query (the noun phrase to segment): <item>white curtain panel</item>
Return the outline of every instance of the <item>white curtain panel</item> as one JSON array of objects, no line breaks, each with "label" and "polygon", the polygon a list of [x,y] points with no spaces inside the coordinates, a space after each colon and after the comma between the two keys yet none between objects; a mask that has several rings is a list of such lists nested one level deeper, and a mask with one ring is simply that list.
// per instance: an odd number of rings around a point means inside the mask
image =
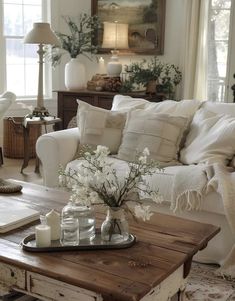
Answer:
[{"label": "white curtain panel", "polygon": [[182,57],[181,59],[183,68],[183,99],[190,99],[194,98],[202,101],[206,100],[207,90],[207,39],[208,17],[209,0],[184,0],[185,14],[185,40],[184,51],[182,51]]}]

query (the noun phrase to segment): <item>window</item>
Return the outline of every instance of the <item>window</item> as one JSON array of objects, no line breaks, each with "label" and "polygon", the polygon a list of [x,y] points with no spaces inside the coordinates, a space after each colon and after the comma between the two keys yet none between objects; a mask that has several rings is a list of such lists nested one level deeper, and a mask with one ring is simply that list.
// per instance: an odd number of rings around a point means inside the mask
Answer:
[{"label": "window", "polygon": [[210,0],[209,14],[208,35],[208,70],[207,87],[208,99],[212,101],[218,101],[223,102],[225,101],[227,81],[228,67],[227,69],[228,63],[229,37],[230,20],[231,12],[232,0]]},{"label": "window", "polygon": [[[38,79],[38,57],[37,52],[38,46],[31,44],[24,44],[23,39],[26,33],[32,29],[34,22],[44,22],[48,20],[47,12],[48,12],[48,0],[3,0],[1,11],[3,22],[2,38],[3,52],[1,53],[5,53],[2,64],[5,66],[5,71],[2,80],[3,81],[2,85],[5,90],[9,90],[15,93],[18,98],[24,98],[35,97],[37,93]],[[48,73],[47,68],[44,73]],[[47,86],[45,90],[49,90]]]}]

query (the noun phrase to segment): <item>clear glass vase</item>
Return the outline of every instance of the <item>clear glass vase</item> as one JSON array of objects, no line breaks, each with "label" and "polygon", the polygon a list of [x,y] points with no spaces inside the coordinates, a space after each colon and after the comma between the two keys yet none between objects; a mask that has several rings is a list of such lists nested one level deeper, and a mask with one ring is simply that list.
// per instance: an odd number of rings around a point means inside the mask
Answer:
[{"label": "clear glass vase", "polygon": [[108,208],[106,219],[104,221],[101,226],[101,237],[103,241],[113,243],[120,243],[127,240],[129,237],[129,225],[127,220],[126,217],[124,209],[117,207]]},{"label": "clear glass vase", "polygon": [[78,203],[74,202],[69,202],[68,205],[67,205],[63,208],[61,216],[62,220],[66,218],[73,218],[78,219],[79,225],[79,240],[87,239],[90,240],[94,239],[95,235],[95,216],[93,208],[86,206],[84,206]]}]

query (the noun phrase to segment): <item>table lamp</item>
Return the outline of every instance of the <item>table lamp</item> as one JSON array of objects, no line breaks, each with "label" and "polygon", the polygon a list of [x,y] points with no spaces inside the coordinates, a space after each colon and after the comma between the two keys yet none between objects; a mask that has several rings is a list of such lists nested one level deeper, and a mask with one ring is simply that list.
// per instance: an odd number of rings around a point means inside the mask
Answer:
[{"label": "table lamp", "polygon": [[108,62],[107,67],[107,71],[108,75],[112,77],[119,77],[122,70],[122,65],[119,61],[118,59],[118,55],[119,51],[116,49],[125,49],[129,48],[128,43],[128,24],[121,24],[116,21],[114,22],[104,22],[104,26],[103,39],[102,48],[113,48],[115,49],[111,51],[112,55],[110,62]]},{"label": "table lamp", "polygon": [[25,36],[24,41],[25,44],[38,44],[39,48],[37,52],[39,56],[39,69],[38,86],[37,105],[34,109],[32,115],[32,116],[36,116],[42,118],[46,116],[49,116],[48,110],[44,107],[43,88],[43,57],[45,53],[43,46],[47,44],[52,45],[56,45],[60,46],[60,43],[57,37],[51,29],[49,23],[34,23],[33,25],[33,29]]}]

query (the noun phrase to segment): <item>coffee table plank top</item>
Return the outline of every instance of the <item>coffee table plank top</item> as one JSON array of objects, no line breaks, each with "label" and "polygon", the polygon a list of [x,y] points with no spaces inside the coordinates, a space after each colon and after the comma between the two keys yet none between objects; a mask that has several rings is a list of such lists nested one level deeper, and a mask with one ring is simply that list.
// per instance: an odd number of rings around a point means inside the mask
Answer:
[{"label": "coffee table plank top", "polygon": [[[149,251],[152,255],[148,257],[148,253],[144,252],[146,255],[140,257],[141,249],[143,254],[143,245],[136,244],[135,248],[138,249],[137,256],[135,250],[132,251],[130,256],[130,250],[121,250],[126,252],[125,258],[117,251],[108,252],[102,251],[91,252],[85,251],[86,252],[44,253],[39,255],[27,252],[21,250],[17,244],[0,239],[0,261],[17,266],[30,271],[39,273],[45,276],[50,277],[90,290],[102,293],[104,299],[110,300],[111,295],[113,300],[139,300],[153,288],[170,274],[174,266],[174,270],[184,262],[185,256],[179,253],[177,259],[173,257],[175,252],[171,252],[171,260],[169,264],[166,251],[159,248],[154,251],[162,253],[162,259],[157,253],[153,254],[151,248]],[[145,264],[145,259],[148,264],[144,267],[133,267],[127,263],[131,261],[138,262],[140,260]],[[159,268],[159,261],[161,265]]]},{"label": "coffee table plank top", "polygon": [[207,237],[207,241],[213,237],[213,230],[215,230],[215,226],[211,225],[204,226],[205,224],[188,220],[171,217],[163,214],[155,213],[153,218],[156,218],[156,222],[151,220],[144,223],[142,221],[139,226],[133,225],[131,228],[133,233],[138,233],[138,236],[141,241],[147,241],[151,240],[156,239],[158,245],[165,248],[170,249],[176,250],[192,256],[195,249],[192,252],[192,247],[196,248],[198,250],[196,252],[206,246],[205,237]]},{"label": "coffee table plank top", "polygon": [[[138,223],[131,222],[131,232],[137,236],[137,243],[129,249],[115,250],[77,251],[69,252],[35,253],[26,252],[20,248],[19,244],[23,238],[33,232],[36,222],[30,224],[0,235],[0,261],[5,263],[12,264],[21,268],[74,285],[102,294],[104,300],[139,300],[153,288],[164,280],[180,266],[188,261],[191,261],[192,256],[200,249],[204,247],[211,238],[219,231],[218,227],[190,221],[176,217],[155,213],[151,221]],[[61,210],[69,200],[69,193],[32,184],[16,181],[23,185],[22,193],[0,196],[0,200],[5,197],[12,200],[13,205],[17,202],[22,202],[44,214],[53,209]],[[97,223],[100,224],[104,217],[101,212],[97,212]]]},{"label": "coffee table plank top", "polygon": [[64,260],[59,257],[61,253],[55,256],[56,253],[46,253],[38,255],[31,253],[22,251],[17,244],[9,242],[3,241],[0,238],[0,261],[3,262],[14,265],[27,270],[33,272],[65,282],[86,289],[102,293],[109,301],[114,292],[115,297],[114,300],[132,300],[133,294],[138,300],[149,291],[149,285],[146,285],[140,282],[135,282],[131,279],[115,275],[115,271],[111,274],[105,271],[95,270],[90,267],[83,266],[83,264],[74,264],[72,258],[75,257],[77,252],[69,252],[71,260]]}]

